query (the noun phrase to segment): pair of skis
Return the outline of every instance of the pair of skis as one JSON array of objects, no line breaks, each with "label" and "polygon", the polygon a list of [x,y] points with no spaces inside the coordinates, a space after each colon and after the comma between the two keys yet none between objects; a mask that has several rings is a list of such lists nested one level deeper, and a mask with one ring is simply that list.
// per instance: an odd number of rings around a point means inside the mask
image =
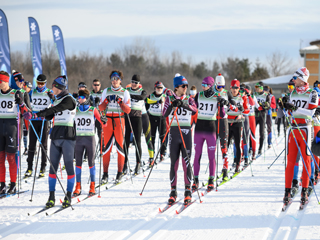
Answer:
[{"label": "pair of skis", "polygon": [[9,197],[14,196],[19,193],[20,194],[30,191],[28,190],[24,191],[22,191],[10,194],[7,193],[3,194],[0,195],[0,199],[3,199]]}]

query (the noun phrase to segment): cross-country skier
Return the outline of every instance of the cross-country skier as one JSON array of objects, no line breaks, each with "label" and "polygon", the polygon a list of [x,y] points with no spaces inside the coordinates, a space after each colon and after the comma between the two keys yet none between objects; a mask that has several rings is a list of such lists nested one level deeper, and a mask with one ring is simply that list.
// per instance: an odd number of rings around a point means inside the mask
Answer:
[{"label": "cross-country skier", "polygon": [[85,90],[80,90],[78,98],[79,104],[76,110],[76,115],[75,119],[76,123],[76,143],[75,147],[76,169],[76,186],[73,195],[77,196],[81,194],[81,178],[82,166],[84,150],[87,149],[88,159],[88,163],[90,171],[90,177],[91,181],[90,186],[89,195],[95,195],[95,175],[96,171],[95,164],[95,149],[96,145],[95,134],[95,123],[96,119],[102,126],[103,122],[101,121],[100,114],[97,109],[89,104],[89,92],[86,88]]},{"label": "cross-country skier", "polygon": [[263,92],[263,86],[264,86],[263,82],[258,82],[255,86],[255,92],[254,96],[255,96],[260,107],[256,108],[255,107],[255,112],[256,126],[260,125],[259,126],[260,142],[259,146],[258,155],[261,155],[264,142],[265,134],[266,115],[267,111],[270,107],[270,99],[269,99],[267,94]]},{"label": "cross-country skier", "polygon": [[[165,94],[163,94],[163,90],[164,86],[161,82],[157,81],[154,86],[155,91],[148,96],[146,100],[146,109],[147,107],[151,126],[151,133],[152,145],[155,150],[156,148],[155,143],[155,139],[157,130],[160,137],[161,143],[162,143],[163,139],[167,130],[166,121],[166,120],[162,115],[163,108],[165,100]],[[160,161],[163,161],[166,150],[166,146],[167,145],[163,144],[161,145],[160,154]]]},{"label": "cross-country skier", "polygon": [[[228,116],[229,132],[228,142],[228,146],[229,148],[231,138],[233,137],[236,151],[236,158],[234,159],[235,167],[235,172],[239,172],[241,154],[241,150],[240,146],[241,140],[242,130],[244,118],[241,114],[248,114],[249,112],[249,106],[247,101],[247,97],[243,95],[239,92],[240,88],[240,84],[239,80],[235,79],[230,82],[232,83],[231,84],[230,88],[232,95],[232,99],[235,101],[236,105],[230,105],[228,112],[227,111]],[[248,144],[245,141],[244,144]],[[249,162],[245,162],[246,165]]]},{"label": "cross-country skier", "polygon": [[[125,142],[126,140],[125,149],[125,162],[123,170],[123,173],[126,174],[127,170],[128,159],[130,139],[131,131],[133,135],[135,140],[134,140],[136,151],[136,164],[134,174],[139,175],[142,161],[141,157],[142,155],[141,141],[142,123],[142,109],[145,102],[144,102],[147,96],[147,92],[139,86],[141,81],[140,75],[134,74],[131,80],[131,87],[126,89],[130,95],[131,106],[131,110],[129,114],[129,119],[127,116],[125,119]],[[132,130],[130,124],[131,122]]]},{"label": "cross-country skier", "polygon": [[[92,85],[93,90],[90,93],[90,97],[91,101],[95,104],[93,106],[97,108],[99,111],[98,107],[102,96],[101,83],[99,79],[94,79]],[[101,133],[102,127],[99,121],[96,118],[95,122],[95,126],[97,135],[98,135],[99,141],[100,143],[101,137]]]},{"label": "cross-country skier", "polygon": [[[4,71],[0,71],[0,123],[1,121],[0,135],[0,194],[4,194],[6,193],[11,194],[16,193],[17,165],[18,164],[15,159],[16,151],[17,153],[18,126],[17,122],[18,114],[17,107],[19,107],[19,111],[22,113],[29,111],[25,104],[24,90],[20,90],[12,89],[9,85],[9,74]],[[10,187],[7,192],[5,180],[6,170],[5,163],[5,159],[7,159],[9,165],[10,181]],[[12,77],[15,81],[23,83],[23,76],[19,73],[14,73]],[[22,121],[22,118],[19,119]]]},{"label": "cross-country skier", "polygon": [[310,154],[304,141],[297,128],[299,127],[307,142],[311,147],[311,138],[312,118],[318,105],[318,96],[316,91],[309,88],[308,80],[309,76],[309,72],[307,68],[304,67],[300,68],[294,73],[292,78],[295,84],[295,88],[288,98],[284,97],[282,107],[290,113],[295,119],[298,125],[297,127],[293,119],[291,124],[295,139],[291,131],[288,132],[287,141],[287,160],[288,158],[287,167],[285,173],[285,190],[284,203],[289,203],[291,196],[291,190],[294,168],[299,151],[298,146],[301,151],[303,160],[305,164],[303,164],[302,180],[301,203],[303,204],[308,200],[307,191],[309,184],[309,177],[311,173],[311,168],[310,164],[311,158]]},{"label": "cross-country skier", "polygon": [[[55,99],[54,95],[52,91],[46,87],[47,79],[44,74],[39,74],[36,81],[37,86],[30,94],[33,113],[37,113],[42,110],[51,106]],[[47,153],[47,143],[49,132],[50,122],[40,117],[36,119],[32,119],[32,123],[37,134],[40,138],[42,132],[41,142],[45,150],[44,152],[42,149],[42,154],[40,170],[39,177],[43,177],[46,169],[47,161],[46,157]],[[24,177],[31,177],[33,170],[33,162],[36,149],[37,142],[37,138],[33,129],[31,128],[29,135],[29,146],[27,162],[28,162],[28,167]]]},{"label": "cross-country skier", "polygon": [[270,107],[267,111],[266,116],[266,122],[268,138],[267,137],[268,143],[268,148],[269,150],[272,146],[271,147],[272,141],[272,109],[274,109],[276,108],[276,104],[275,97],[272,93],[272,89],[268,86],[264,86],[263,89],[264,91],[267,95],[267,99],[270,99]]},{"label": "cross-country skier", "polygon": [[216,165],[215,161],[216,139],[216,132],[217,130],[215,125],[216,115],[219,114],[222,118],[225,114],[224,107],[228,101],[225,99],[219,96],[220,94],[214,92],[214,79],[209,76],[204,78],[202,82],[202,89],[204,90],[196,94],[195,98],[195,102],[198,109],[197,122],[195,127],[194,140],[195,151],[194,164],[194,176],[195,174],[194,182],[192,186],[192,190],[195,191],[199,186],[199,181],[198,177],[200,170],[200,163],[204,141],[206,141],[209,161],[209,178],[208,183],[207,190],[210,191],[214,188],[214,180]]},{"label": "cross-country skier", "polygon": [[[169,116],[170,120],[174,118],[170,130],[169,142],[170,146],[170,159],[171,157],[170,175],[171,191],[169,201],[168,199],[169,204],[173,204],[176,201],[177,195],[176,187],[177,183],[177,172],[179,164],[180,152],[183,158],[182,162],[184,171],[185,193],[184,203],[187,204],[191,202],[191,178],[192,172],[190,160],[192,149],[192,145],[191,126],[192,126],[197,109],[193,99],[186,95],[188,86],[188,82],[186,78],[180,75],[173,79],[174,91],[173,93],[168,91],[169,96],[166,97],[163,113],[165,117]],[[175,116],[173,114],[176,108],[178,108],[176,112]],[[176,116],[177,116],[179,122],[180,128],[179,128]],[[183,144],[181,134],[185,143],[185,147]]]},{"label": "cross-country skier", "polygon": [[122,177],[122,172],[124,167],[125,155],[123,146],[125,130],[125,124],[124,113],[129,114],[131,110],[130,93],[120,85],[123,78],[122,72],[118,70],[112,70],[109,76],[111,83],[111,87],[104,89],[100,103],[99,108],[100,111],[104,111],[107,117],[107,122],[106,127],[103,128],[104,133],[104,137],[103,170],[104,171],[102,179],[102,183],[108,183],[108,171],[110,160],[110,155],[112,150],[113,140],[115,141],[115,145],[118,153],[118,171],[116,177],[116,181],[120,181]]}]

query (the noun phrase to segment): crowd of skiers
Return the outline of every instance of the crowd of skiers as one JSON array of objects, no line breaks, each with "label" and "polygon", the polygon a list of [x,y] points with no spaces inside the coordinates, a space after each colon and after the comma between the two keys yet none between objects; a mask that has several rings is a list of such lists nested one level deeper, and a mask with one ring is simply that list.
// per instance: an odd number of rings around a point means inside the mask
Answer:
[{"label": "crowd of skiers", "polygon": [[[1,124],[0,137],[0,194],[16,192],[17,169],[21,164],[19,156],[20,141],[23,132],[28,166],[25,177],[29,177],[33,174],[35,154],[40,152],[36,150],[37,142],[41,142],[41,160],[39,177],[43,177],[49,162],[49,198],[46,204],[47,208],[54,207],[58,165],[62,156],[68,177],[65,197],[63,207],[70,207],[72,195],[77,196],[81,194],[81,173],[84,156],[88,161],[91,181],[89,195],[95,195],[96,166],[95,168],[96,149],[100,147],[103,158],[103,170],[100,184],[108,182],[112,146],[116,148],[118,159],[116,182],[121,181],[122,177],[130,171],[128,157],[130,141],[132,137],[136,152],[136,162],[134,173],[139,174],[143,166],[141,142],[141,132],[145,135],[149,157],[148,164],[151,168],[156,162],[154,154],[156,149],[155,138],[157,131],[161,142],[159,145],[160,157],[159,161],[163,161],[167,151],[167,143],[170,150],[170,180],[171,188],[169,204],[173,204],[177,197],[177,172],[181,153],[184,172],[185,194],[184,204],[191,203],[192,194],[199,186],[200,163],[205,140],[207,145],[209,165],[208,192],[214,188],[214,180],[217,176],[215,154],[217,146],[220,146],[223,161],[222,180],[228,180],[229,164],[228,148],[231,144],[234,149],[234,156],[232,164],[235,173],[240,172],[240,164],[243,160],[245,166],[262,153],[266,130],[268,148],[272,147],[272,110],[278,108],[277,119],[279,133],[281,121],[287,131],[287,166],[285,174],[286,181],[284,202],[289,201],[292,195],[291,189],[298,184],[298,171],[300,154],[303,162],[301,202],[307,200],[307,189],[318,176],[319,158],[311,154],[311,141],[314,140],[314,145],[320,143],[320,124],[318,120],[318,97],[319,89],[311,90],[308,83],[309,71],[305,68],[300,68],[294,74],[288,85],[289,93],[276,101],[271,88],[260,82],[256,83],[254,90],[248,85],[242,84],[236,79],[231,81],[230,89],[226,89],[225,79],[220,73],[215,79],[209,76],[202,80],[202,91],[198,92],[193,85],[187,95],[189,85],[187,79],[178,73],[174,78],[172,91],[158,81],[154,85],[154,92],[149,95],[142,87],[140,76],[136,74],[132,76],[130,85],[123,87],[123,72],[114,69],[109,75],[110,86],[102,91],[100,79],[93,80],[91,93],[84,82],[79,83],[78,92],[72,95],[67,91],[67,80],[65,76],[59,76],[53,82],[51,89],[47,88],[47,80],[45,74],[37,76],[36,85],[32,90],[32,84],[25,81],[21,73],[15,72],[10,76],[5,71],[0,71],[0,118]],[[5,159],[9,162],[10,186],[8,191],[5,182]],[[49,134],[51,140],[50,153],[46,153]],[[256,128],[259,124],[259,147],[256,140]],[[194,147],[194,159],[190,159]],[[74,158],[76,163],[75,169],[73,165]],[[29,138],[27,147],[27,134]]]}]

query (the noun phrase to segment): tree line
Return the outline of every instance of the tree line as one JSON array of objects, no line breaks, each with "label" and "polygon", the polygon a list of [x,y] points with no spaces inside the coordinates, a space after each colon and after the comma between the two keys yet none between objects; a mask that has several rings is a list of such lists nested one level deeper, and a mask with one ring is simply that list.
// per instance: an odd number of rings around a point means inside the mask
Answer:
[{"label": "tree line", "polygon": [[[150,40],[136,39],[132,44],[123,46],[110,54],[91,54],[89,51],[70,54],[66,54],[66,61],[70,92],[75,92],[79,82],[85,82],[91,91],[92,79],[100,79],[103,88],[110,86],[109,74],[112,69],[120,69],[124,74],[123,86],[129,84],[133,74],[140,74],[143,87],[149,92],[153,91],[154,82],[159,81],[163,82],[166,87],[172,88],[174,74],[179,73],[185,76],[189,82],[189,85],[194,85],[201,90],[201,82],[204,77],[211,76],[214,78],[220,73],[225,77],[227,87],[230,83],[230,81],[236,78],[242,82],[265,79],[271,77],[278,76],[290,73],[296,68],[286,54],[279,52],[274,52],[267,56],[267,65],[262,64],[258,59],[252,64],[248,58],[241,58],[231,56],[219,61],[202,61],[195,64],[191,57],[183,58],[181,53],[175,51],[166,56],[161,56],[158,48]],[[42,45],[42,59],[43,73],[47,76],[48,82],[48,87],[50,88],[54,78],[60,75],[60,66],[58,57],[55,48],[53,44],[46,43]],[[11,53],[11,68],[22,73],[27,81],[32,81],[33,77],[33,72],[29,49],[25,52],[17,51]]]}]

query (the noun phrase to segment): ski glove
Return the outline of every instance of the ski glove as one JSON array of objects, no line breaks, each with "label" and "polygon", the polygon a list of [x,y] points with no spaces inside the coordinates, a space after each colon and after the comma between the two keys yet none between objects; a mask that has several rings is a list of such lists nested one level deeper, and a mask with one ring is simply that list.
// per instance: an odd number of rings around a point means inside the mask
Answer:
[{"label": "ski glove", "polygon": [[[119,104],[123,103],[122,102],[122,98],[117,95],[115,99],[118,103]],[[114,94],[113,96],[115,96]]]},{"label": "ski glove", "polygon": [[264,102],[263,101],[262,106],[266,111],[270,106],[270,103],[268,102]]},{"label": "ski glove", "polygon": [[168,89],[170,90],[167,90],[166,95],[168,96],[172,96],[173,94],[172,90]]},{"label": "ski glove", "polygon": [[313,115],[320,116],[320,108],[316,108],[315,114]]},{"label": "ski glove", "polygon": [[217,100],[220,104],[220,106],[226,105],[226,107],[229,103],[227,100],[219,96],[218,95]]},{"label": "ski glove", "polygon": [[53,101],[55,100],[54,94],[50,91],[48,92],[47,93],[48,97]]},{"label": "ski glove", "polygon": [[23,103],[23,94],[19,91],[18,90],[15,94],[15,103],[19,105],[22,105]]},{"label": "ski glove", "polygon": [[28,121],[32,119],[33,118],[37,118],[37,115],[34,113],[30,112],[27,112],[23,113],[23,115],[24,119],[28,120]]},{"label": "ski glove", "polygon": [[98,97],[97,96],[94,100],[96,105],[97,104],[100,102],[100,98]]},{"label": "ski glove", "polygon": [[287,110],[295,111],[299,108],[297,107],[291,103],[285,102],[284,104],[284,108],[288,109]]},{"label": "ski glove", "polygon": [[250,96],[249,90],[245,88],[244,91],[244,93],[248,96]]},{"label": "ski glove", "polygon": [[175,107],[181,107],[183,105],[183,101],[179,99],[175,99],[172,103],[172,106]]},{"label": "ski glove", "polygon": [[244,111],[244,107],[241,105],[239,106],[237,106],[239,111],[242,111],[240,112]]},{"label": "ski glove", "polygon": [[105,124],[107,123],[107,117],[105,116],[101,116],[101,121],[104,125]]},{"label": "ski glove", "polygon": [[163,102],[161,98],[159,99],[161,100],[157,101],[158,104],[162,104]]}]

